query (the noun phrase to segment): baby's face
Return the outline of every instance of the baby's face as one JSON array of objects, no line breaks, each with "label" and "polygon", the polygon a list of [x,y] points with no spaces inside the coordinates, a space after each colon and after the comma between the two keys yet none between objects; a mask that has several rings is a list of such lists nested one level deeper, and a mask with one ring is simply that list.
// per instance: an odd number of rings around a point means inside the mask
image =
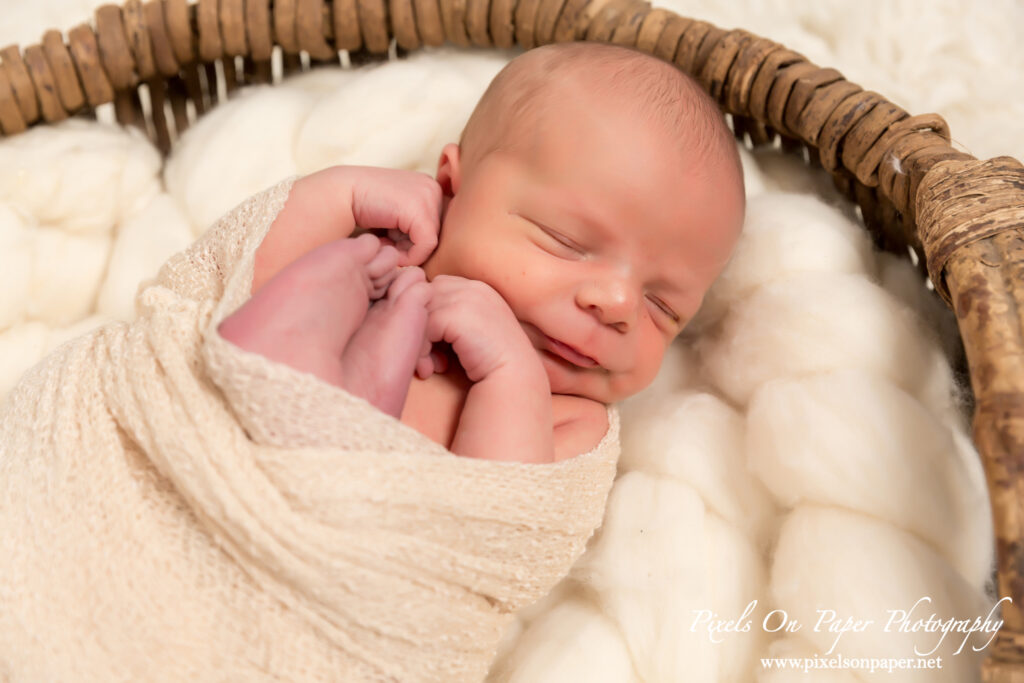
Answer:
[{"label": "baby's face", "polygon": [[441,273],[486,281],[504,297],[539,354],[554,393],[579,395],[609,404],[634,394],[651,384],[668,345],[698,309],[707,290],[728,259],[738,236],[743,213],[743,190],[737,171],[724,159],[688,169],[680,151],[664,135],[645,130],[617,110],[580,103],[546,115],[535,146],[524,152],[492,152],[463,172],[458,167],[459,148],[451,144],[443,154],[438,178],[450,173],[453,191],[444,216],[439,247],[424,266],[429,278]]}]

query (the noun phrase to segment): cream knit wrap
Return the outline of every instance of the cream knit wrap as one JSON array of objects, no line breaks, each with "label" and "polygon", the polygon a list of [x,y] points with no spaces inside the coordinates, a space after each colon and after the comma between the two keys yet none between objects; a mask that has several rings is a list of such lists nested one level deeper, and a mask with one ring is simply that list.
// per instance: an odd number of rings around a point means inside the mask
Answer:
[{"label": "cream knit wrap", "polygon": [[618,415],[609,410],[609,431],[594,451],[551,465],[494,462],[458,457],[370,405],[309,375],[239,350],[216,334],[217,324],[249,295],[255,250],[286,199],[291,183],[286,181],[240,204],[186,251],[174,256],[138,294],[136,321],[110,324],[64,345],[26,374],[2,408],[0,439],[0,681],[215,680],[481,680],[514,611],[540,598],[568,571],[601,521],[618,454]]}]

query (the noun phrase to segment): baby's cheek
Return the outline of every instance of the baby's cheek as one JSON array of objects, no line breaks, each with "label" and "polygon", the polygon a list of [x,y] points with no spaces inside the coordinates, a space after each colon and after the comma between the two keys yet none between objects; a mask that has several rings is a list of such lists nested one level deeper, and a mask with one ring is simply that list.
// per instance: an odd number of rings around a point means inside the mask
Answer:
[{"label": "baby's cheek", "polygon": [[626,394],[620,398],[625,398],[638,393],[649,386],[657,376],[667,346],[660,340],[649,340],[639,346],[628,382],[624,383],[622,389]]}]

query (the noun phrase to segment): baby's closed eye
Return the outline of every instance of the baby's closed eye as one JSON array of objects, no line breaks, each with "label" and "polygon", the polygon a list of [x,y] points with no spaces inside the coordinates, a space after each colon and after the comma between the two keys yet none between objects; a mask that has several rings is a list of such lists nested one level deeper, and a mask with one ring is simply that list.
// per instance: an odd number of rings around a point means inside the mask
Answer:
[{"label": "baby's closed eye", "polygon": [[646,298],[653,303],[658,310],[677,324],[680,322],[680,318],[671,307],[664,301],[655,295],[649,293]]},{"label": "baby's closed eye", "polygon": [[582,247],[566,236],[558,232],[546,227],[538,225],[539,230],[548,238],[548,241],[555,243],[559,249],[581,255],[585,253]]},{"label": "baby's closed eye", "polygon": [[557,250],[559,255],[567,255],[572,254],[581,255],[585,255],[585,249],[577,242],[563,233],[553,229],[538,221],[513,211],[508,213],[521,219],[532,225],[535,230],[541,237],[543,247],[550,251]]}]

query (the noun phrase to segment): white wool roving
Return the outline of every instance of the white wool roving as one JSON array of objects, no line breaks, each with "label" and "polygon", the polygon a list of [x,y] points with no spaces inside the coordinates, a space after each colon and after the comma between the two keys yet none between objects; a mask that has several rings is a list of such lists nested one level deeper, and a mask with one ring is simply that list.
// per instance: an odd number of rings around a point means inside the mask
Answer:
[{"label": "white wool roving", "polygon": [[0,201],[15,210],[32,216],[39,224],[59,227],[62,231],[83,236],[108,236],[119,222],[146,203],[160,188],[158,175],[161,164],[159,153],[140,133],[70,118],[57,126],[41,126],[4,141],[0,148]]},{"label": "white wool roving", "polygon": [[692,387],[698,384],[702,375],[700,360],[692,346],[683,339],[679,337],[667,348],[657,375],[651,385],[641,393],[627,399],[619,405],[623,414],[642,415],[646,410],[641,404],[656,402],[664,396],[678,392],[681,387]]},{"label": "white wool roving", "polygon": [[[870,675],[857,671],[865,680],[940,681],[958,682],[976,680],[982,654],[974,651],[972,646],[980,648],[993,634],[974,633],[960,651],[967,633],[911,630],[911,624],[935,615],[937,621],[952,618],[985,618],[992,603],[972,586],[927,544],[875,517],[833,508],[807,505],[798,507],[787,519],[781,531],[772,571],[771,594],[775,605],[803,627],[795,634],[811,643],[823,657],[832,649],[848,657],[903,658],[920,656],[942,656],[942,669],[907,669]],[[831,618],[866,622],[862,630],[839,633],[830,631]]]},{"label": "white wool roving", "polygon": [[762,172],[757,160],[752,151],[741,145],[738,149],[743,172],[743,176],[745,195],[748,198],[761,194],[765,191],[768,180]]},{"label": "white wool roving", "polygon": [[185,211],[196,235],[202,233],[210,224],[245,198],[298,171],[294,156],[294,144],[298,128],[316,97],[299,86],[280,88],[264,86],[243,90],[236,99],[207,113],[198,125],[189,128],[165,165],[164,180],[168,192]]},{"label": "white wool roving", "polygon": [[[931,336],[942,349],[948,359],[955,360],[963,351],[960,341],[958,324],[955,315],[933,291],[920,285],[921,275],[907,260],[890,253],[878,253],[877,257],[878,269],[878,282],[904,305],[913,310],[926,325],[922,332]],[[951,424],[955,422],[959,423],[963,422],[963,415],[954,405],[943,417],[943,421]],[[933,405],[935,409],[940,409],[940,405]]]},{"label": "white wool roving", "polygon": [[[6,394],[23,372],[57,345],[127,311],[124,306],[108,310],[98,305],[112,247],[120,239],[119,225],[129,224],[133,217],[160,194],[160,157],[154,147],[136,132],[73,119],[54,126],[42,126],[0,143],[0,244],[5,264],[0,270],[0,396]],[[154,268],[186,243],[179,240],[170,245],[163,242],[158,219],[155,225],[139,226],[140,238],[123,260],[136,264],[132,276],[110,286],[123,290],[122,300],[132,297],[139,277],[155,273]]]},{"label": "white wool roving", "polygon": [[[462,128],[487,84],[517,51],[489,50],[447,54],[444,59],[436,59],[427,48],[395,63],[342,72],[346,84],[315,104],[299,131],[296,143],[296,161],[301,174],[335,164],[376,165],[436,173],[439,151],[446,143],[458,140]],[[408,83],[418,83],[421,87],[410,89]]]},{"label": "white wool roving", "polygon": [[[294,77],[277,86],[252,88],[206,116],[200,125],[189,129],[167,164],[164,176],[169,193],[187,210],[196,234],[241,200],[283,177],[313,172],[334,164],[387,166],[433,173],[443,144],[458,139],[458,134],[490,79],[508,60],[513,52],[482,51],[475,53],[423,50],[401,61],[350,70],[316,71]],[[239,149],[252,150],[246,154],[236,154]]]},{"label": "white wool roving", "polygon": [[591,683],[640,683],[644,680],[637,676],[628,650],[615,623],[587,598],[575,596],[557,602],[532,623],[529,632],[512,652],[510,658],[497,667],[502,673],[491,678],[502,683],[562,683],[566,681],[581,680]]},{"label": "white wool roving", "polygon": [[4,268],[0,268],[0,333],[22,320],[25,314],[31,283],[33,246],[34,246],[32,228],[26,224],[25,218],[4,203],[0,203],[0,252],[4,259]]},{"label": "white wool roving", "polygon": [[68,325],[86,316],[95,308],[95,300],[105,267],[111,240],[105,236],[74,235],[62,230],[37,225],[32,230],[31,268],[28,298],[25,313],[29,319],[42,321],[52,325]]},{"label": "white wool roving", "polygon": [[749,199],[744,234],[730,260],[730,264],[706,297],[700,312],[700,325],[705,326],[719,319],[730,303],[744,297],[760,286],[796,273],[813,272],[870,273],[874,266],[869,238],[863,229],[815,196],[782,192],[768,192]]},{"label": "white wool roving", "polygon": [[[928,541],[973,586],[984,585],[988,578],[991,523],[985,491],[963,485],[963,481],[976,483],[984,476],[976,456],[959,452],[948,428],[914,398],[885,379],[860,370],[848,369],[801,378],[784,378],[765,383],[754,395],[747,412],[747,456],[752,470],[787,509],[805,503],[832,505],[879,517]],[[885,475],[886,486],[878,486],[879,474]]]},{"label": "white wool roving", "polygon": [[697,341],[710,376],[732,401],[745,405],[761,384],[775,378],[829,371],[846,367],[864,368],[884,376],[911,393],[917,394],[929,387],[936,357],[942,355],[920,331],[916,317],[877,285],[863,277],[839,272],[797,275],[765,285],[745,299],[735,302],[723,321],[720,332]]},{"label": "white wool roving", "polygon": [[695,488],[709,510],[735,526],[752,541],[765,544],[771,537],[774,507],[763,484],[746,470],[745,434],[746,425],[742,415],[714,394],[699,392],[677,392],[647,400],[628,402],[623,406],[622,454],[619,465],[621,473],[637,470],[668,480],[678,481]]},{"label": "white wool roving", "polygon": [[744,681],[766,637],[761,633],[726,636],[716,647],[709,647],[705,631],[692,629],[700,610],[739,615],[749,600],[760,596],[765,588],[765,576],[759,552],[749,538],[708,510],[696,490],[671,478],[655,477],[638,471],[621,474],[609,499],[605,522],[587,551],[573,569],[570,578],[597,592],[597,602],[618,626],[631,653],[637,674],[642,681]]},{"label": "white wool roving", "polygon": [[[704,377],[746,411],[746,450],[749,470],[772,491],[783,515],[783,531],[768,565],[772,588],[769,605],[808,626],[766,651],[774,657],[800,650],[802,658],[823,657],[830,651],[816,620],[826,609],[839,620],[909,608],[924,595],[936,600],[928,613],[944,618],[984,617],[993,601],[986,593],[992,570],[992,533],[987,491],[977,454],[965,438],[948,364],[934,332],[926,331],[904,302],[918,302],[928,320],[942,319],[908,264],[874,256],[861,245],[844,263],[841,237],[851,237],[846,221],[838,219],[799,239],[807,255],[821,242],[822,263],[796,256],[778,258],[757,277],[757,251],[743,243],[763,239],[772,230],[747,231],[712,300],[724,312],[695,345],[704,362]],[[941,670],[895,672],[889,680],[976,680],[979,655],[959,653],[947,642],[937,651],[947,662]],[[849,640],[854,646],[838,650],[845,656],[913,656],[908,640],[884,632]],[[798,674],[757,668],[762,683],[795,680]],[[810,680],[844,680],[847,672],[813,671]],[[895,296],[875,284],[872,272],[899,291]],[[793,213],[780,224],[796,224],[814,212]],[[750,203],[772,206],[769,194]],[[758,211],[750,211],[750,224],[759,225]]]},{"label": "white wool roving", "polygon": [[39,225],[33,214],[33,207],[17,202],[0,202],[0,248],[5,266],[0,269],[0,332],[27,320],[41,321],[55,326],[73,323],[90,314],[94,310],[96,293],[105,267],[111,238],[102,234],[78,234],[54,227]]},{"label": "white wool roving", "polygon": [[134,298],[138,285],[152,276],[167,259],[171,255],[187,247],[194,239],[193,231],[179,204],[168,194],[161,192],[136,214],[122,223],[110,254],[105,277],[99,293],[96,308],[97,312],[113,318],[128,320],[134,318]]},{"label": "white wool roving", "polygon": [[0,394],[5,396],[12,389],[26,369],[32,367],[43,358],[50,329],[46,324],[36,321],[29,321],[14,326],[0,333]]}]

